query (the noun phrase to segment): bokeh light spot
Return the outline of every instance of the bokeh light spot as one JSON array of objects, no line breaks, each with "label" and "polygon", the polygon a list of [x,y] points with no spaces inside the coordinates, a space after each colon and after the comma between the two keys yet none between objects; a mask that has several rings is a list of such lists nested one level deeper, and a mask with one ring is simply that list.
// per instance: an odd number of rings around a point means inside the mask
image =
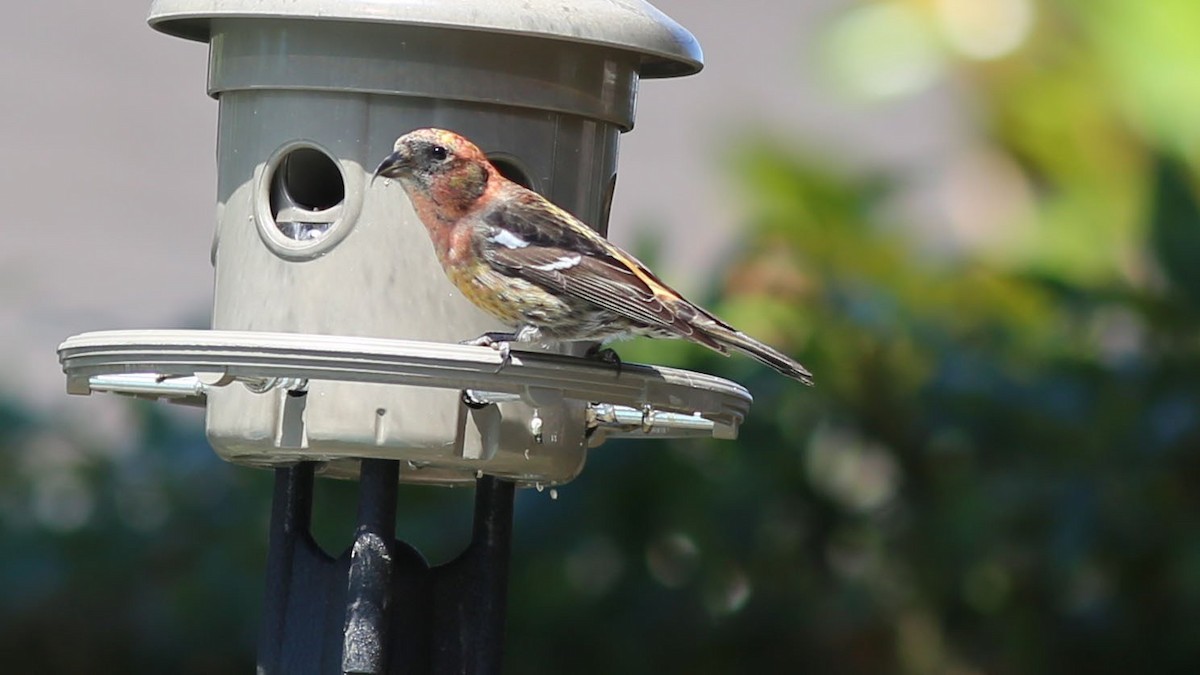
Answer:
[{"label": "bokeh light spot", "polygon": [[1029,37],[1034,21],[1034,8],[1030,0],[938,0],[936,4],[938,19],[947,42],[957,51],[968,57],[981,60],[990,60],[1003,57],[1013,52]]},{"label": "bokeh light spot", "polygon": [[565,573],[568,584],[579,593],[591,596],[600,596],[612,589],[622,575],[625,565],[624,557],[609,537],[601,535],[592,535],[581,542],[565,558]]},{"label": "bokeh light spot", "polygon": [[79,477],[68,471],[50,473],[39,477],[35,482],[32,497],[32,510],[38,522],[48,529],[61,532],[73,531],[85,525],[91,517],[94,509],[94,498],[90,490]]},{"label": "bokeh light spot", "polygon": [[685,534],[677,532],[660,537],[648,546],[646,552],[646,565],[652,577],[662,585],[669,588],[679,588],[691,580],[699,564],[700,551],[692,538]]},{"label": "bokeh light spot", "polygon": [[942,62],[935,40],[922,17],[906,5],[892,2],[860,6],[841,16],[828,33],[824,47],[826,62],[832,76],[853,93],[869,98],[888,98],[913,94],[929,86],[941,74]]}]

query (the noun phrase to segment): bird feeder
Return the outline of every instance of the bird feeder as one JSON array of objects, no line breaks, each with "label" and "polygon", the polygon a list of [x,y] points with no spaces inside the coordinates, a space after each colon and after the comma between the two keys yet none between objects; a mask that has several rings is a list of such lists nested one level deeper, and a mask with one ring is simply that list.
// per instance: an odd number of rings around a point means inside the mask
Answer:
[{"label": "bird feeder", "polygon": [[504,369],[495,351],[456,343],[500,327],[459,295],[438,266],[422,226],[399,191],[369,177],[398,135],[419,126],[455,129],[480,145],[502,172],[604,230],[616,180],[618,136],[632,127],[639,79],[685,75],[701,69],[700,49],[691,35],[645,2],[529,0],[525,2],[400,0],[156,0],[148,22],[163,33],[210,43],[208,93],[219,101],[217,218],[211,254],[216,276],[211,330],[93,332],[66,340],[59,351],[73,393],[107,391],[205,404],[207,437],[222,458],[261,467],[316,461],[321,474],[355,478],[362,458],[403,459],[400,481],[450,484],[472,482],[482,473],[536,486],[561,484],[580,473],[588,447],[612,435],[708,434],[731,439],[747,410],[750,396],[737,384],[695,373],[629,365],[619,369],[546,352],[518,352]]},{"label": "bird feeder", "polygon": [[[211,330],[98,331],[68,338],[58,349],[71,394],[106,392],[205,406],[207,436],[220,456],[235,463],[276,468],[258,673],[490,673],[499,671],[514,487],[562,484],[580,473],[588,449],[607,437],[702,435],[733,438],[750,405],[749,393],[735,383],[698,373],[630,364],[620,367],[550,351],[515,351],[507,364],[494,349],[457,344],[499,327],[462,297],[441,272],[421,223],[396,187],[368,180],[399,134],[432,125],[457,131],[476,142],[506,176],[541,193],[603,231],[615,184],[618,136],[632,128],[639,80],[692,74],[701,68],[700,49],[690,34],[642,0],[156,0],[148,21],[161,32],[210,44],[208,92],[219,101],[217,217],[212,249],[215,283]],[[473,540],[454,561],[435,567],[394,537],[397,482],[476,485]],[[359,511],[353,544],[337,558],[318,548],[308,530],[316,474],[360,479]]]}]

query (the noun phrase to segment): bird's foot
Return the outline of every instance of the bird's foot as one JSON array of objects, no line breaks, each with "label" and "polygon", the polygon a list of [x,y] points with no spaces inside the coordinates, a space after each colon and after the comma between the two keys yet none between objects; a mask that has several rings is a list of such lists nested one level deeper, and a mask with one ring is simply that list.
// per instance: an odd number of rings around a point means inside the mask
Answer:
[{"label": "bird's foot", "polygon": [[487,332],[477,338],[463,341],[461,344],[476,346],[484,346],[491,347],[497,351],[501,357],[501,362],[494,372],[498,373],[511,363],[512,359],[511,352],[511,342],[517,339],[517,335],[512,333],[494,332]]},{"label": "bird's foot", "polygon": [[474,346],[483,346],[494,347],[498,344],[511,342],[517,340],[517,335],[513,333],[497,332],[493,331],[484,333],[477,338],[460,341],[460,344]]},{"label": "bird's foot", "polygon": [[619,377],[622,367],[622,361],[619,355],[614,349],[607,347],[603,347],[599,344],[595,344],[588,349],[584,354],[585,358],[593,359],[606,364],[615,366],[616,371]]}]

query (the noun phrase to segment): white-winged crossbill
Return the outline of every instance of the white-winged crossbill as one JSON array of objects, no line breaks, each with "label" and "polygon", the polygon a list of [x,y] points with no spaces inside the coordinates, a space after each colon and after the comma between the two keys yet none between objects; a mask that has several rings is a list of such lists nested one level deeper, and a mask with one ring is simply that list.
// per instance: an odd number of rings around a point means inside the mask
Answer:
[{"label": "white-winged crossbill", "polygon": [[637,335],[690,340],[727,355],[730,348],[745,353],[789,377],[812,385],[811,374],[797,361],[739,331],[676,293],[639,261],[542,196],[503,177],[477,146],[452,131],[420,128],[398,138],[393,151],[377,168],[374,175],[396,179],[406,192],[417,215],[427,229],[438,259],[448,277],[467,299],[514,330],[512,334],[488,333],[475,343],[608,341]]}]

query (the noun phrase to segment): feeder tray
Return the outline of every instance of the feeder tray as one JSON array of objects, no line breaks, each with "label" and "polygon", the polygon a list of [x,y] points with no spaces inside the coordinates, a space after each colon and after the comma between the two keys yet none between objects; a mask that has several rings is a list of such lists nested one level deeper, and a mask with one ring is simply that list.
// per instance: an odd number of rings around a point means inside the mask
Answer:
[{"label": "feeder tray", "polygon": [[745,388],[725,379],[684,370],[627,363],[618,366],[554,353],[513,350],[506,366],[496,350],[484,347],[404,340],[281,333],[203,330],[131,330],[92,332],[70,337],[57,349],[72,394],[113,393],[202,407],[213,388],[240,385],[259,395],[282,389],[294,395],[306,391],[311,380],[458,389],[475,405],[520,401],[532,407],[562,404],[564,400],[584,402],[592,446],[609,437],[646,438],[710,436],[721,439],[733,439],[753,400]]}]

